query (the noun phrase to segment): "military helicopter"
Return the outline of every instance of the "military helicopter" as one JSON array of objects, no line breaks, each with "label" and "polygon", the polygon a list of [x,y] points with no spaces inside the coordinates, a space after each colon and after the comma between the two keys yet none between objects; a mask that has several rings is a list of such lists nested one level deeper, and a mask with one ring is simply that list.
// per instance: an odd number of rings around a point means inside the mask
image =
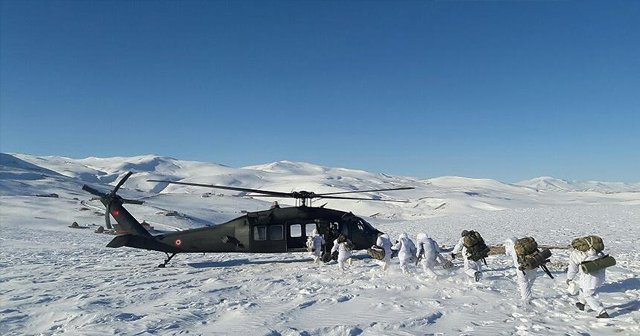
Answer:
[{"label": "military helicopter", "polygon": [[158,267],[164,268],[177,253],[235,252],[262,253],[295,252],[306,251],[306,240],[314,229],[325,238],[326,243],[322,258],[325,262],[331,259],[330,251],[334,239],[341,234],[351,241],[356,250],[366,249],[374,245],[380,232],[363,219],[351,213],[327,208],[309,206],[309,201],[315,198],[399,202],[408,202],[401,200],[389,200],[338,196],[342,194],[415,189],[411,187],[405,187],[326,193],[318,194],[306,191],[292,192],[281,192],[205,184],[158,180],[147,180],[153,182],[204,187],[246,192],[262,197],[295,198],[298,205],[293,207],[285,207],[273,206],[268,210],[252,212],[218,225],[167,233],[152,235],[124,208],[123,204],[142,204],[142,201],[121,198],[116,192],[134,172],[128,172],[116,185],[110,193],[104,193],[85,184],[82,189],[98,197],[106,208],[105,217],[107,228],[111,228],[110,215],[116,220],[120,229],[126,233],[117,236],[106,246],[114,248],[126,246],[136,248],[164,252],[167,257]]}]

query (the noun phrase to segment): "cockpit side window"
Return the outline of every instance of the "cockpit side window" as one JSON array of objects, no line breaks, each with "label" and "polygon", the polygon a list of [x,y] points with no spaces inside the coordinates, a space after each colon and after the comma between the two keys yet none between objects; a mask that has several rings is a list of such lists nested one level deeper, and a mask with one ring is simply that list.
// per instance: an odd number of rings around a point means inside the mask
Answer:
[{"label": "cockpit side window", "polygon": [[281,225],[270,225],[272,226],[268,226],[268,239],[271,240],[283,240],[284,237],[283,232],[283,226]]},{"label": "cockpit side window", "polygon": [[258,241],[262,241],[266,240],[267,236],[267,231],[266,226],[257,226],[255,227],[254,228],[254,240]]},{"label": "cockpit side window", "polygon": [[307,237],[312,236],[312,234],[314,229],[317,230],[317,228],[316,223],[307,223],[305,226],[305,233]]},{"label": "cockpit side window", "polygon": [[291,224],[289,228],[290,234],[289,236],[292,237],[302,237],[302,225],[300,224]]}]

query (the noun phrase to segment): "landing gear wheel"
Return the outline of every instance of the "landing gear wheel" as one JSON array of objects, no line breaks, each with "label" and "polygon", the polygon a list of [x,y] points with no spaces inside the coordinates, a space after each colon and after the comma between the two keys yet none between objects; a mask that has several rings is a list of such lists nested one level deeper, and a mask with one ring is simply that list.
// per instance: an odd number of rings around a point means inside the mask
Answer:
[{"label": "landing gear wheel", "polygon": [[163,264],[159,264],[158,267],[159,268],[165,268],[167,264],[176,254],[177,253],[172,253],[170,256],[169,253],[166,253],[167,257],[165,260]]}]

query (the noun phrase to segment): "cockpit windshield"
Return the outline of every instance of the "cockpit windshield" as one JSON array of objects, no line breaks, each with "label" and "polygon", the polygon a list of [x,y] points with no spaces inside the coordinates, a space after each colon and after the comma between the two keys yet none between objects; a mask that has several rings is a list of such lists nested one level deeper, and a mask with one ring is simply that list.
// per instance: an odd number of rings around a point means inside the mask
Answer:
[{"label": "cockpit windshield", "polygon": [[365,232],[366,231],[376,231],[376,230],[373,226],[363,219],[358,217],[357,218],[356,224],[357,222],[358,227],[362,226]]}]

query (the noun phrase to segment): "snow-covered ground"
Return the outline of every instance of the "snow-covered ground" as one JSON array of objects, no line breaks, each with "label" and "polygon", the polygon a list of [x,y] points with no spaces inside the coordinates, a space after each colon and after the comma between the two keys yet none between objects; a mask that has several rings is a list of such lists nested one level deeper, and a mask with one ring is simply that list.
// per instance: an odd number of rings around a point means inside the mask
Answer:
[{"label": "snow-covered ground", "polygon": [[[447,177],[424,180],[292,162],[282,162],[238,169],[214,164],[182,161],[154,156],[78,160],[56,157],[0,154],[0,335],[149,335],[153,334],[248,335],[635,335],[640,334],[640,256],[637,240],[640,235],[640,188],[638,184],[561,181],[546,177],[511,185],[496,181]],[[499,244],[509,237],[531,235],[544,245],[565,246],[575,237],[595,233],[603,237],[608,251],[619,263],[607,270],[607,282],[599,295],[612,318],[607,320],[594,319],[595,312],[580,312],[574,306],[575,298],[566,294],[563,271],[568,250],[553,249],[554,280],[541,273],[535,285],[533,305],[520,307],[513,266],[505,255],[489,256],[483,281],[471,285],[456,266],[452,272],[439,269],[440,279],[426,279],[418,272],[402,275],[395,259],[390,272],[382,274],[376,262],[360,251],[348,272],[339,271],[336,264],[315,265],[305,253],[273,254],[193,254],[176,256],[166,269],[155,268],[165,254],[127,248],[112,249],[104,247],[114,236],[68,227],[74,220],[81,225],[104,224],[100,204],[80,189],[85,182],[107,191],[126,170],[137,170],[121,191],[122,196],[145,199],[143,206],[128,206],[135,216],[163,229],[186,228],[215,224],[241,215],[241,210],[250,211],[267,208],[271,201],[245,197],[236,192],[161,185],[145,181],[150,178],[181,180],[282,191],[303,190],[326,192],[414,185],[415,190],[370,194],[377,198],[409,199],[409,203],[331,201],[328,206],[365,216],[375,227],[396,237],[404,231],[414,237],[419,232],[427,232],[442,245],[451,246],[456,242],[462,229],[478,229],[490,244]],[[176,210],[186,216],[164,216],[164,212]],[[56,193],[58,197],[39,197]]]}]

